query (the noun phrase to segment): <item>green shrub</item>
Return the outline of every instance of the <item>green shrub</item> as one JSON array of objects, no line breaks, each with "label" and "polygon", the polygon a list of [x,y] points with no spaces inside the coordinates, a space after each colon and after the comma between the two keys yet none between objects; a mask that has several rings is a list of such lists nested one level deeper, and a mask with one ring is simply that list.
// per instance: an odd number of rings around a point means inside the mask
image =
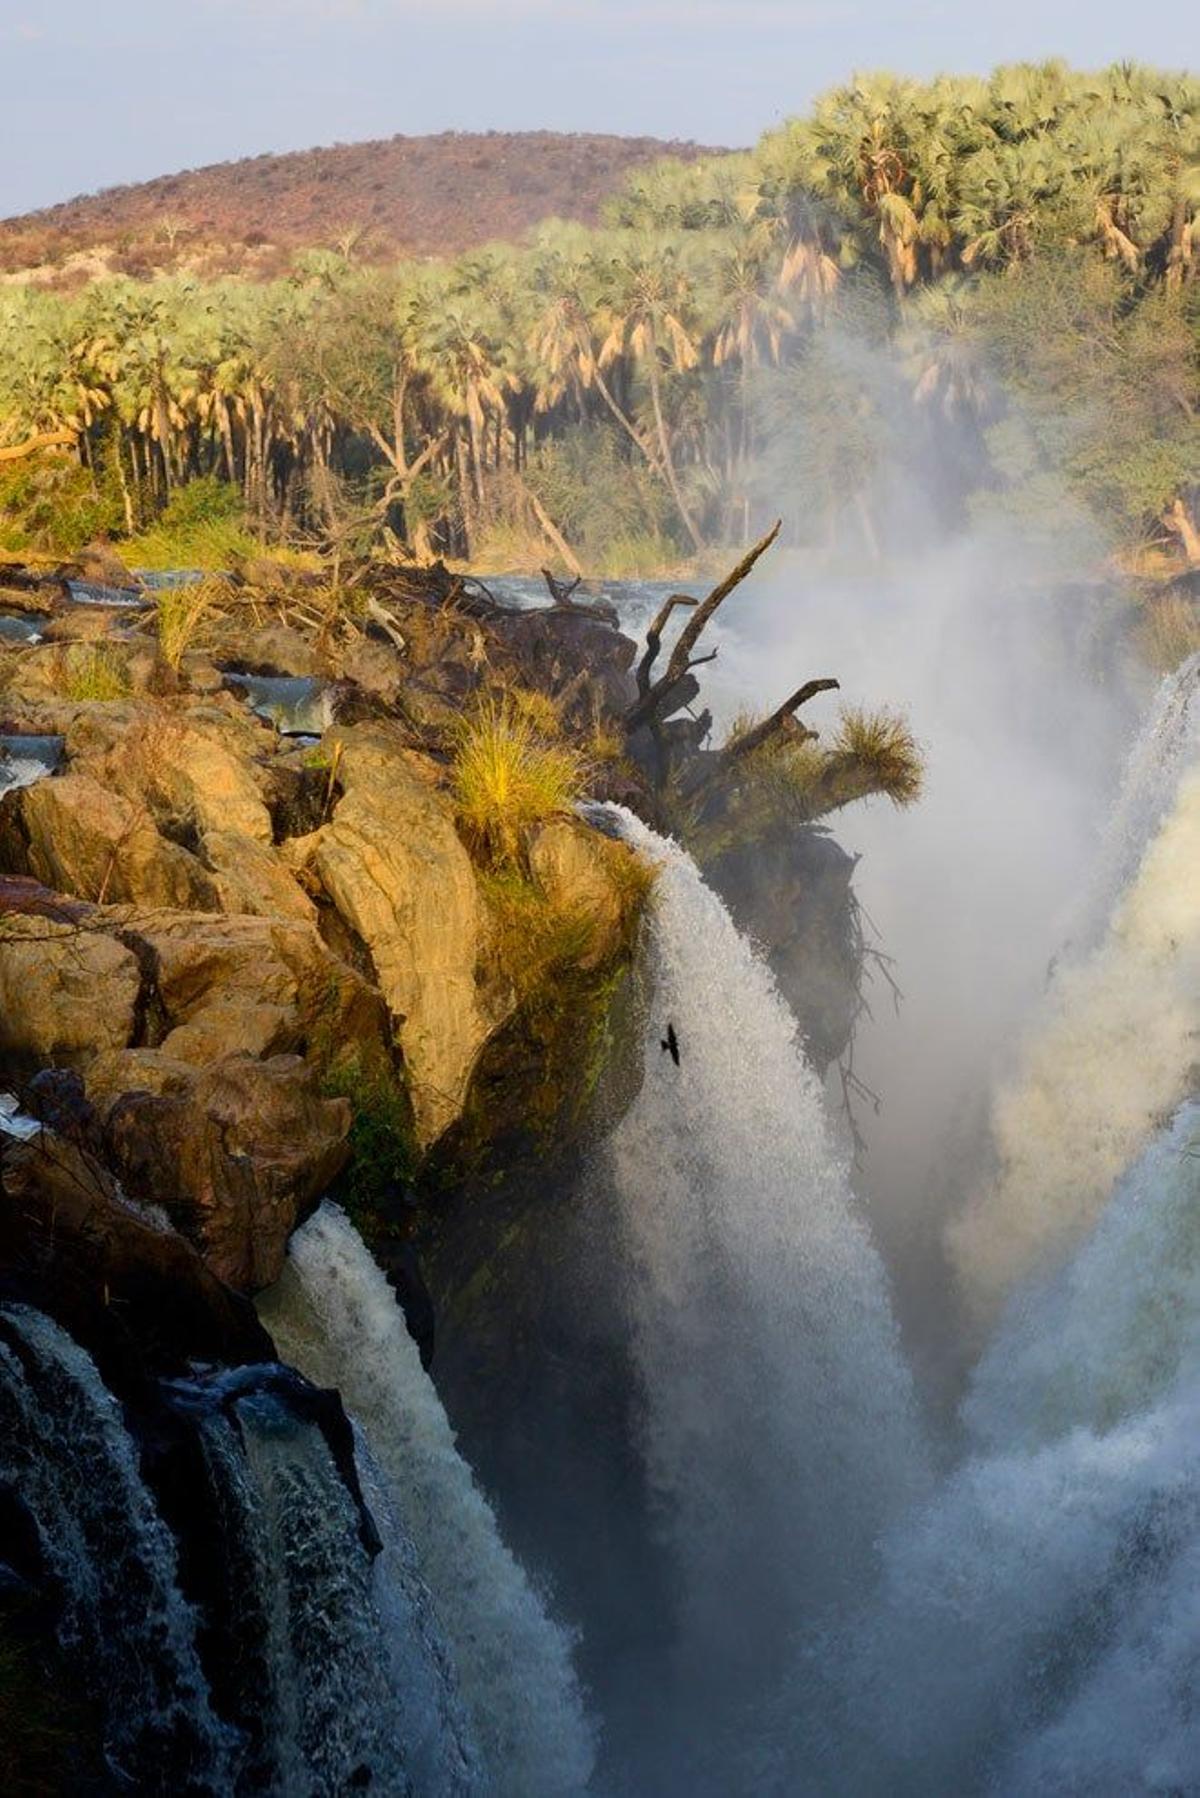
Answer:
[{"label": "green shrub", "polygon": [[155,523],[124,545],[125,558],[131,566],[152,569],[195,568],[216,571],[228,569],[237,561],[259,553],[259,546],[247,525],[242,497],[237,488],[210,475],[199,477],[176,489]]},{"label": "green shrub", "polygon": [[411,1106],[402,1083],[382,1071],[367,1071],[357,1057],[349,1057],[329,1071],[324,1084],[328,1096],[348,1098],[353,1113],[350,1134],[351,1161],[335,1185],[335,1195],[357,1223],[370,1227],[371,1221],[386,1217],[389,1200],[412,1181],[416,1163]]},{"label": "green shrub", "polygon": [[0,465],[0,549],[18,555],[26,551],[71,558],[94,538],[114,535],[124,527],[119,494],[112,492],[106,479],[80,466],[74,459],[40,453],[10,465]]}]

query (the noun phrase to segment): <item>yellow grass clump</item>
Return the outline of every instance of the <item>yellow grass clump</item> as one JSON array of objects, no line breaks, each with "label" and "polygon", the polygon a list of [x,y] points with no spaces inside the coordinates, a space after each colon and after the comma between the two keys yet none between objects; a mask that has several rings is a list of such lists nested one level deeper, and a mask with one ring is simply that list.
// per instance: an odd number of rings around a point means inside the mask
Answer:
[{"label": "yellow grass clump", "polygon": [[908,806],[918,798],[922,789],[924,768],[922,755],[907,722],[901,715],[884,710],[846,709],[842,713],[837,735],[831,747],[832,755],[848,757],[869,778],[871,791],[887,795],[898,806]]},{"label": "yellow grass clump", "polygon": [[127,697],[130,689],[128,675],[123,662],[110,648],[102,644],[81,644],[71,646],[62,664],[58,682],[64,697],[76,702],[113,701]]},{"label": "yellow grass clump", "polygon": [[527,831],[534,825],[571,810],[583,793],[587,769],[580,753],[568,745],[546,743],[511,699],[488,701],[468,717],[460,727],[451,771],[460,822],[469,842],[495,867],[521,863]]},{"label": "yellow grass clump", "polygon": [[163,660],[177,673],[184,656],[196,643],[203,627],[217,602],[228,593],[221,582],[207,580],[188,586],[161,590],[155,594],[159,650]]}]

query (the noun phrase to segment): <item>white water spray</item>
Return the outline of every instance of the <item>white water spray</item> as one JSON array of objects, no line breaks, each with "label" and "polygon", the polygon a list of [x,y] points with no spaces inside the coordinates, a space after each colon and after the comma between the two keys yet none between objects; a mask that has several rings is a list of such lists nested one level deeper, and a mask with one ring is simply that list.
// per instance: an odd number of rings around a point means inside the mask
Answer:
[{"label": "white water spray", "polygon": [[820,1770],[806,1783],[762,1787],[860,1795],[1115,1794],[1194,1791],[1200,1760],[1200,1725],[1191,1696],[1200,1655],[1200,1607],[1195,1598],[1200,1538],[1200,1106],[1190,1105],[1159,1136],[1123,1179],[1097,1231],[1057,1279],[1020,1295],[978,1371],[964,1408],[972,1449],[934,1497],[888,1534],[880,1591],[847,1630],[823,1642]]},{"label": "white water spray", "polygon": [[411,1540],[443,1634],[449,1646],[486,1770],[486,1790],[518,1798],[543,1798],[582,1791],[590,1777],[594,1746],[572,1667],[570,1639],[549,1617],[520,1567],[501,1539],[492,1513],[455,1446],[453,1434],[388,1283],[344,1214],[328,1203],[293,1237],[283,1278],[261,1303],[262,1314],[283,1355],[313,1380],[339,1389],[361,1428],[385,1493]]},{"label": "white water spray", "polygon": [[[1057,1264],[1099,1214],[1118,1176],[1189,1089],[1200,1027],[1200,762],[1197,758],[1196,660],[1174,676],[1133,755],[1123,797],[1117,808],[1091,912],[1112,912],[1107,933],[1089,955],[1060,962],[1038,1024],[1025,1043],[1016,1073],[996,1092],[991,1109],[995,1172],[949,1229],[951,1249],[974,1304],[985,1315],[1015,1282],[1038,1266]],[[1124,873],[1127,883],[1113,909],[1111,889]]]}]

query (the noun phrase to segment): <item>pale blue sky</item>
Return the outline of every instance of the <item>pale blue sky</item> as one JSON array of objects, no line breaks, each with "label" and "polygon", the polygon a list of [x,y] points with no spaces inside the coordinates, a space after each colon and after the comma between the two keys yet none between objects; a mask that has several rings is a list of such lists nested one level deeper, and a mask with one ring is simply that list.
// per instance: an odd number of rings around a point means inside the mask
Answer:
[{"label": "pale blue sky", "polygon": [[918,75],[943,69],[982,71],[1001,61],[1059,55],[1090,66],[1129,56],[1174,68],[1200,65],[1200,6],[1193,0],[857,0],[163,0],[0,0],[0,217],[103,186],[263,151],[442,129],[547,128],[643,133],[743,144],[855,68],[891,67]]}]

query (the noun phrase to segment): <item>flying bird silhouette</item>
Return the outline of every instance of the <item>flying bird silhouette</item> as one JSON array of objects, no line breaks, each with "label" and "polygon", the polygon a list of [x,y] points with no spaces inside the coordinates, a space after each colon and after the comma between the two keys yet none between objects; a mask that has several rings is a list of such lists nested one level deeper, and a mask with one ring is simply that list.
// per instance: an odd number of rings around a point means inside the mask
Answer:
[{"label": "flying bird silhouette", "polygon": [[677,1035],[673,1023],[668,1022],[666,1036],[661,1042],[661,1048],[663,1052],[669,1053],[676,1066],[680,1066],[680,1053]]}]

